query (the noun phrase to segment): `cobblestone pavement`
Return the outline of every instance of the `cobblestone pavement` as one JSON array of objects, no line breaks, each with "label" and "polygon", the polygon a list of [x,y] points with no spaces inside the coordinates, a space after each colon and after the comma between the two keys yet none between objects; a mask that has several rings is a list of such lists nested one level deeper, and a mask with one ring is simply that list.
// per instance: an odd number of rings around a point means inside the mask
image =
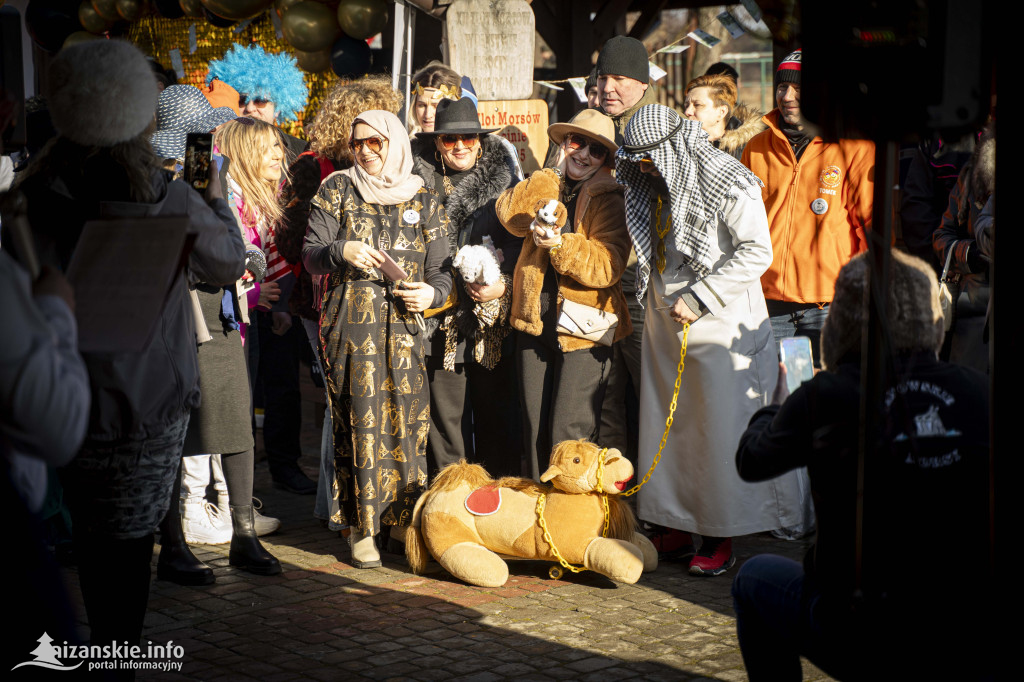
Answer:
[{"label": "cobblestone pavement", "polygon": [[[196,554],[215,569],[216,584],[208,587],[183,587],[154,579],[144,635],[156,645],[171,641],[185,650],[181,673],[139,673],[139,679],[242,680],[473,680],[647,680],[746,680],[735,631],[729,586],[736,569],[716,579],[688,576],[684,564],[665,563],[634,585],[617,584],[591,571],[554,580],[547,578],[548,562],[513,562],[509,582],[500,589],[474,588],[454,579],[433,563],[434,572],[418,577],[407,570],[404,557],[384,553],[382,568],[361,571],[350,566],[348,544],[312,517],[313,499],[272,489],[266,463],[256,463],[256,494],[264,503],[263,513],[282,519],[282,530],[262,540],[285,566],[283,575],[259,578],[228,566],[228,545],[195,547]],[[736,539],[734,549],[740,562],[757,553],[772,552],[799,559],[808,545],[804,542],[785,542],[763,534]],[[313,426],[312,405],[307,404],[301,465],[311,475],[318,471],[319,431]],[[69,588],[81,611],[74,569],[67,571]],[[805,661],[806,680],[830,679]]]}]

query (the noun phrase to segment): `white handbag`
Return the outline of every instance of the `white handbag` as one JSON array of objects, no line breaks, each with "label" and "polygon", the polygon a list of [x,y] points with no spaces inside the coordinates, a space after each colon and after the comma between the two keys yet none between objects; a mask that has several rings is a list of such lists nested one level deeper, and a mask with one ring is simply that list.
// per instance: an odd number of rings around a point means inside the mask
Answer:
[{"label": "white handbag", "polygon": [[607,346],[612,344],[618,324],[618,317],[613,313],[604,311],[563,298],[557,323],[557,331]]}]

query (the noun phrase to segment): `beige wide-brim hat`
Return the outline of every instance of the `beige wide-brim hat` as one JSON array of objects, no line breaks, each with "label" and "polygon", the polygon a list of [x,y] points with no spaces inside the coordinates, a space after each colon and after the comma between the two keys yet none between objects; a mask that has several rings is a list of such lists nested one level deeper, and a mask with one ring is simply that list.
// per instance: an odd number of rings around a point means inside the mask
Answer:
[{"label": "beige wide-brim hat", "polygon": [[585,109],[577,114],[568,123],[556,123],[549,126],[547,132],[550,140],[556,144],[560,144],[568,133],[574,132],[585,136],[599,142],[609,150],[609,156],[614,157],[619,147],[614,143],[615,133],[614,123],[611,118],[595,109]]}]

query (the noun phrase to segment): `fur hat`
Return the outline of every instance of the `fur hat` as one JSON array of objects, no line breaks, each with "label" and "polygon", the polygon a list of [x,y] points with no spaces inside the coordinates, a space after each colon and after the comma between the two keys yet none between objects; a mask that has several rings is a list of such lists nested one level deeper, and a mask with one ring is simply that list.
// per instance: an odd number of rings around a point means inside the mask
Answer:
[{"label": "fur hat", "polygon": [[650,68],[647,50],[642,42],[634,38],[626,36],[615,36],[607,41],[602,47],[596,63],[596,69],[599,76],[610,75],[616,75],[631,78],[645,84],[650,82]]},{"label": "fur hat", "polygon": [[156,79],[143,53],[125,40],[94,40],[67,47],[59,52],[50,66],[46,94],[53,125],[62,136],[81,145],[107,147],[129,140],[144,132],[153,120],[158,98]]},{"label": "fur hat", "polygon": [[[944,321],[939,299],[938,282],[933,269],[920,258],[895,250],[892,254],[890,285],[888,291],[888,327],[894,353],[917,351],[938,352],[944,337]],[[861,330],[864,324],[865,293],[868,285],[869,260],[866,252],[857,255],[841,269],[835,285],[835,294],[821,332],[820,340],[822,365],[827,368],[835,368],[843,357],[860,348]]]},{"label": "fur hat", "polygon": [[218,79],[234,88],[247,102],[253,99],[263,99],[274,103],[277,121],[297,121],[297,112],[304,110],[308,99],[308,88],[295,58],[287,53],[269,54],[258,45],[242,46],[236,42],[221,60],[210,61],[206,84]]}]

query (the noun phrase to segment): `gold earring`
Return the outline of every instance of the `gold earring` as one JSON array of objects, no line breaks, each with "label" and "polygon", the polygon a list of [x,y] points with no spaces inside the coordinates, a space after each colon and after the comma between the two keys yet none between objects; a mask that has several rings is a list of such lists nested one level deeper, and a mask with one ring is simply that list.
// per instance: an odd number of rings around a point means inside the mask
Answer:
[{"label": "gold earring", "polygon": [[435,151],[435,158],[441,163],[443,176],[442,183],[446,196],[450,196],[454,192],[454,187],[451,181],[447,176],[446,169],[446,165],[440,155],[439,151]]},{"label": "gold earring", "polygon": [[477,155],[476,154],[478,160],[479,159],[482,157],[482,145],[478,150]]}]

